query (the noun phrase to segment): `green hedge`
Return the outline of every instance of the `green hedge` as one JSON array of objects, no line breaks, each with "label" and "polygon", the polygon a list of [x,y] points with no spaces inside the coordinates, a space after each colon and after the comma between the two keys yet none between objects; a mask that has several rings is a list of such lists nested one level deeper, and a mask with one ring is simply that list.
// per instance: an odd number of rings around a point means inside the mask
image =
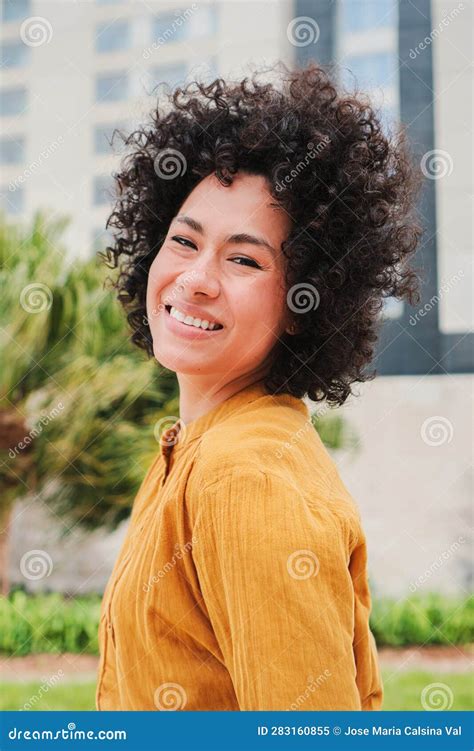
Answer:
[{"label": "green hedge", "polygon": [[[36,595],[29,595],[20,589],[5,597],[0,597],[0,652],[17,656],[38,653],[79,653],[98,654],[97,634],[101,599],[98,595],[70,599],[56,593]],[[415,595],[401,601],[385,598],[373,600],[370,624],[378,645],[399,646],[445,644],[465,644],[474,642],[474,597],[463,600],[443,597],[437,594]]]},{"label": "green hedge", "polygon": [[79,653],[98,654],[98,640],[97,635],[101,598],[97,596],[92,596],[69,599],[57,593],[34,595],[29,595],[18,589],[7,597],[0,597],[0,652],[18,656],[39,653]]},{"label": "green hedge", "polygon": [[406,599],[399,601],[388,598],[374,599],[370,621],[372,630],[378,645],[394,646],[467,644],[474,642],[474,596],[463,600],[445,597],[434,592],[427,595],[413,595]]}]

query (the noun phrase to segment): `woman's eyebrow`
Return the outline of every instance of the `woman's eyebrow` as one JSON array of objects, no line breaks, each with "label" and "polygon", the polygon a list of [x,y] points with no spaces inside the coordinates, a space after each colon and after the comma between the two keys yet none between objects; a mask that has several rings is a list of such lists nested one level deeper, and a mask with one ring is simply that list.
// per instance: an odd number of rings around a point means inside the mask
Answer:
[{"label": "woman's eyebrow", "polygon": [[[276,253],[275,248],[268,243],[264,238],[246,233],[239,233],[228,236],[226,242],[241,244],[250,244],[265,247],[273,253]],[[175,217],[175,221],[185,224],[195,231],[202,235],[206,234],[205,233],[203,225],[198,221],[186,215],[179,215]]]}]

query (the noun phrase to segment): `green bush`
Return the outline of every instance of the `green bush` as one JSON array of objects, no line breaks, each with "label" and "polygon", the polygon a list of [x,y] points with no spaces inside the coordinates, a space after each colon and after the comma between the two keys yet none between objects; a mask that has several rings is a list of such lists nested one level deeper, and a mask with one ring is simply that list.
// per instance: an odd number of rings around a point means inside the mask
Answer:
[{"label": "green bush", "polygon": [[[0,652],[17,656],[40,653],[75,653],[98,654],[98,628],[101,598],[98,594],[70,599],[57,593],[30,595],[21,590],[16,590],[7,597],[0,597]],[[378,646],[395,646],[449,644],[466,644],[474,641],[474,597],[463,600],[447,598],[435,593],[427,595],[417,595],[398,602],[389,598],[373,599],[370,624]]]},{"label": "green bush", "polygon": [[97,636],[101,599],[98,595],[76,598],[67,598],[57,593],[34,595],[29,595],[18,589],[7,597],[0,597],[0,652],[18,656],[39,653],[79,653],[98,654],[98,640]]},{"label": "green bush", "polygon": [[434,593],[424,595],[415,595],[400,601],[387,598],[373,599],[370,625],[378,645],[397,646],[419,645],[466,644],[474,641],[474,597],[461,600]]}]

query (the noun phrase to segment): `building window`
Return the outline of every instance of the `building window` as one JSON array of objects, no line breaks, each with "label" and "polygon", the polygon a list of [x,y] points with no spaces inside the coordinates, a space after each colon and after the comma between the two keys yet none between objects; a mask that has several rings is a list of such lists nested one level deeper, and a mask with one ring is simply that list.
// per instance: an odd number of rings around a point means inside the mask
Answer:
[{"label": "building window", "polygon": [[359,33],[374,29],[386,27],[393,27],[396,23],[396,0],[343,0],[340,4],[340,15],[341,29],[343,33]]},{"label": "building window", "polygon": [[98,25],[96,31],[96,37],[95,41],[96,51],[101,53],[119,51],[128,49],[130,45],[130,23],[126,20],[118,20],[113,23],[107,22]]},{"label": "building window", "polygon": [[5,137],[0,139],[0,164],[7,165],[13,165],[22,164],[25,160],[24,156],[25,148],[25,142],[23,137]]},{"label": "building window", "polygon": [[20,114],[26,110],[27,96],[27,90],[24,88],[12,88],[0,90],[0,115],[5,116]]},{"label": "building window", "polygon": [[30,48],[22,42],[12,41],[14,42],[3,42],[0,48],[0,66],[6,68],[20,67],[26,65],[29,60]]},{"label": "building window", "polygon": [[121,123],[122,124],[96,125],[94,131],[94,150],[96,154],[110,154],[114,153],[114,148],[123,143],[118,133],[114,133],[115,129],[121,130],[125,130],[125,124]]},{"label": "building window", "polygon": [[2,21],[7,22],[21,20],[28,17],[31,13],[30,0],[3,0],[2,5]]},{"label": "building window", "polygon": [[343,69],[343,85],[350,89],[354,87],[362,89],[369,89],[378,87],[387,88],[393,84],[393,77],[395,73],[393,62],[393,56],[389,53],[382,52],[357,55],[353,55],[346,58],[342,61]]},{"label": "building window", "polygon": [[179,85],[184,85],[187,71],[187,66],[183,63],[177,63],[179,64],[164,66],[159,66],[151,69],[149,73],[149,78],[150,84],[153,89],[158,86],[172,89]]},{"label": "building window", "polygon": [[124,71],[123,73],[101,75],[96,78],[96,100],[105,102],[126,100],[128,93],[128,79],[127,75]]},{"label": "building window", "polygon": [[177,10],[173,13],[160,14],[154,21],[153,32],[153,41],[159,44],[180,42],[184,40],[214,35],[217,29],[217,13],[216,6],[212,5],[207,5],[195,10],[190,8]]},{"label": "building window", "polygon": [[114,201],[114,183],[113,178],[109,175],[94,176],[93,189],[93,202],[95,206],[110,204]]},{"label": "building window", "polygon": [[9,190],[8,186],[3,186],[0,190],[0,203],[1,207],[7,214],[14,215],[21,214],[24,210],[24,187],[18,187],[13,191]]}]

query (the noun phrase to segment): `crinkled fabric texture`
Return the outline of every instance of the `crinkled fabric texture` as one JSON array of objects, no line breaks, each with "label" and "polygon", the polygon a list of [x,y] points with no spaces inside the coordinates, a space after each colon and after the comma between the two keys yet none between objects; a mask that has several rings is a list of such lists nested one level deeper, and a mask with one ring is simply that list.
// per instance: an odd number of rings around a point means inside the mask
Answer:
[{"label": "crinkled fabric texture", "polygon": [[287,394],[269,395],[260,382],[244,389],[179,431],[175,445],[163,445],[145,478],[134,503],[129,529],[103,597],[99,631],[100,659],[96,705],[101,710],[381,710],[383,693],[375,642],[369,627],[371,602],[368,584],[366,541],[357,507],[341,480],[335,466],[310,421],[305,402]]}]

